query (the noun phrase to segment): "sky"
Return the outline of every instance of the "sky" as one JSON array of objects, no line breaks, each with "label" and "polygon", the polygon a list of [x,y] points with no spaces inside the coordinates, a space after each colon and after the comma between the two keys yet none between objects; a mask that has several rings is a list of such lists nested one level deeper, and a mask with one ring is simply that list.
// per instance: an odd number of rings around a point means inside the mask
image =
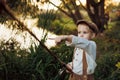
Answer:
[{"label": "sky", "polygon": [[[40,3],[37,3],[36,0],[31,0],[33,4],[34,3],[36,6],[37,4],[39,9],[43,9],[47,10],[48,9],[52,9],[56,10],[58,9],[51,4],[47,4],[49,3],[44,4],[44,5]],[[120,0],[107,0],[106,5],[108,5],[112,3],[115,5],[118,5],[120,2]],[[51,0],[51,2],[52,2],[56,5],[60,5],[60,0]],[[84,6],[86,4],[86,0],[80,0]],[[79,4],[79,1],[76,2]],[[111,2],[110,3],[110,1],[111,1]]]},{"label": "sky", "polygon": [[[58,9],[51,4],[47,4],[49,3],[44,4],[44,5],[40,3],[36,3],[36,0],[30,0],[37,5],[38,5],[39,10],[40,9],[44,9],[47,10],[48,9],[52,9],[56,10]],[[56,5],[60,5],[60,0],[51,0],[51,2],[52,2]],[[84,6],[86,2],[86,0],[80,0],[83,4]],[[78,2],[79,2],[79,1],[78,0]]]}]

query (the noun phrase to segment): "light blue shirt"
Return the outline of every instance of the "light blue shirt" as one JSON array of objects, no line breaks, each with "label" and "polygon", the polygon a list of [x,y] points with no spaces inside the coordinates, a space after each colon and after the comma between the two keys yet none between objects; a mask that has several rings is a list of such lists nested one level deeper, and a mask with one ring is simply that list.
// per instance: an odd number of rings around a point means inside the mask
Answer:
[{"label": "light blue shirt", "polygon": [[72,62],[70,62],[71,66],[73,63],[73,72],[79,75],[82,75],[83,73],[83,61],[82,63],[83,49],[85,51],[86,55],[87,63],[88,67],[87,70],[87,74],[91,74],[94,73],[95,68],[97,65],[95,61],[96,57],[96,43],[93,41],[82,38],[81,37],[73,36],[72,41],[71,43],[67,42],[65,43],[69,46],[74,46],[76,50],[74,52],[73,58],[74,57]]}]

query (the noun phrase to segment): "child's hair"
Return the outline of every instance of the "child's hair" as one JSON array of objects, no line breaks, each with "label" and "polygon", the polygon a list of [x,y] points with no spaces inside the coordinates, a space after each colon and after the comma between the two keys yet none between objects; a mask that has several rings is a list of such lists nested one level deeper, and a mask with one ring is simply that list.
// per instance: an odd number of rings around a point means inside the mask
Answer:
[{"label": "child's hair", "polygon": [[76,24],[78,26],[80,24],[84,24],[88,25],[89,28],[97,35],[99,31],[97,25],[96,27],[96,23],[95,25],[94,23],[83,20],[78,20]]}]

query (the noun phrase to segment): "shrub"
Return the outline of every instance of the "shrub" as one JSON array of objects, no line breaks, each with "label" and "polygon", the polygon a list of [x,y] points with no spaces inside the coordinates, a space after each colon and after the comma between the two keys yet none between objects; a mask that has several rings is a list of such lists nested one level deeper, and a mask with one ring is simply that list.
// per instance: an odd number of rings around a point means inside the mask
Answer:
[{"label": "shrub", "polygon": [[[6,43],[1,43],[0,48],[0,80],[61,80],[65,79],[64,80],[68,78],[67,74],[59,74],[59,70],[64,67],[55,59],[40,45],[36,46],[35,44],[34,48],[32,45],[28,53],[28,50],[21,50],[18,45],[18,49],[17,47],[17,43],[14,41]],[[54,55],[57,55],[62,61],[66,62],[66,63],[70,61],[71,57],[70,57],[72,52],[71,48],[68,47],[62,44],[62,45],[58,47],[51,48],[52,52],[57,53]]]},{"label": "shrub", "polygon": [[96,69],[95,72],[95,80],[120,80],[120,75],[119,77],[120,73],[120,68],[116,66],[120,60],[120,54],[116,53],[112,53],[114,54],[106,54],[102,56],[97,60],[97,64],[98,64]]},{"label": "shrub", "polygon": [[95,80],[120,80],[120,76],[119,78],[120,72],[119,64],[120,60],[120,45],[119,47],[120,41],[119,42],[120,36],[120,31],[119,33],[120,28],[120,26],[119,28],[120,22],[118,21],[116,21],[115,25],[111,28],[106,31],[105,32],[103,37],[100,37],[96,39],[97,44],[98,48],[97,53],[98,51],[99,58],[97,58],[97,63],[98,65],[95,71]]}]

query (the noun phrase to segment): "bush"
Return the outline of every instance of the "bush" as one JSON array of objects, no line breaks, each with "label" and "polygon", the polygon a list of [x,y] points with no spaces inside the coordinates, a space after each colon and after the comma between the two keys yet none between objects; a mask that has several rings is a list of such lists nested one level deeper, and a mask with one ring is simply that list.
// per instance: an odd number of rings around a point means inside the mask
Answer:
[{"label": "bush", "polygon": [[[25,73],[25,68],[27,64],[26,62],[27,62],[26,56],[28,55],[28,51],[26,50],[20,50],[20,46],[16,41],[12,40],[5,42],[1,42],[0,47],[0,80],[17,80],[21,79],[25,80],[25,78],[27,79],[28,76],[27,75],[27,73]],[[25,77],[23,76],[27,76]]]},{"label": "bush", "polygon": [[120,26],[119,28],[120,22],[118,21],[116,21],[114,26],[108,30],[106,32],[105,30],[104,36],[97,38],[96,40],[98,48],[97,53],[98,51],[99,58],[97,58],[97,63],[98,65],[95,71],[95,80],[120,80],[120,76],[119,78],[120,73],[120,69],[119,65],[120,59],[120,45],[119,47],[120,41],[119,42],[120,36],[120,31],[119,33],[120,28]]},{"label": "bush", "polygon": [[120,80],[120,75],[119,77],[120,73],[120,68],[115,65],[120,61],[120,54],[116,53],[112,53],[114,54],[106,54],[102,56],[97,60],[97,64],[98,64],[96,69],[95,72],[95,80]]},{"label": "bush", "polygon": [[[31,48],[28,50],[21,50],[15,41],[11,41],[11,42],[4,43],[2,42],[0,46],[0,53],[1,51],[0,58],[0,80],[61,80],[65,79],[64,80],[68,78],[67,74],[59,74],[59,70],[64,67],[52,56],[40,45],[36,46],[35,44],[34,48],[32,45]],[[51,47],[52,52],[57,53],[54,55],[56,55],[63,61],[67,63],[70,61],[71,57],[70,57],[72,52],[71,48],[68,47],[62,44],[62,45],[52,48]]]},{"label": "bush", "polygon": [[[67,64],[68,63],[71,61],[72,61],[72,59],[74,48],[69,46],[66,46],[65,44],[61,44],[58,46],[56,46],[50,49],[55,53],[58,53],[56,54],[60,59],[61,60]],[[65,70],[62,75],[61,73],[57,79],[58,80],[68,80],[69,74],[67,73],[66,72]],[[61,70],[59,69],[64,69],[64,67],[58,62],[57,66],[58,65],[59,65],[58,69]]]},{"label": "bush", "polygon": [[24,50],[20,49],[20,45],[14,40],[12,40],[5,42],[1,42],[0,47],[0,80],[50,80],[50,79],[54,80],[56,75],[58,75],[58,65],[57,67],[55,63],[57,63],[56,60],[55,60],[39,45],[40,46],[35,46],[35,48],[33,47],[30,48],[30,52],[27,51],[29,50]]}]

